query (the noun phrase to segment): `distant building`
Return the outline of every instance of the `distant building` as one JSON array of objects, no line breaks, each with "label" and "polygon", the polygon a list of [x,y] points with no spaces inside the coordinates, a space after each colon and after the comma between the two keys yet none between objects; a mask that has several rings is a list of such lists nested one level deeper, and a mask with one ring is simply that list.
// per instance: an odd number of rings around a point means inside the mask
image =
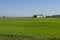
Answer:
[{"label": "distant building", "polygon": [[47,16],[43,15],[33,15],[34,18],[45,18]]}]

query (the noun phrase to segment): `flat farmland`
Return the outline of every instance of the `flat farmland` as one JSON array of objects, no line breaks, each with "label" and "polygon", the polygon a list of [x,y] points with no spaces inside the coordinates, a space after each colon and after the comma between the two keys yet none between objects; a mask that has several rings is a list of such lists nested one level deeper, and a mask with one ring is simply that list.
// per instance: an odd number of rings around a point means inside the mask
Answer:
[{"label": "flat farmland", "polygon": [[0,33],[8,33],[19,34],[32,36],[39,37],[60,37],[60,18],[21,18],[17,17],[15,18],[11,17],[13,18],[0,18]]}]

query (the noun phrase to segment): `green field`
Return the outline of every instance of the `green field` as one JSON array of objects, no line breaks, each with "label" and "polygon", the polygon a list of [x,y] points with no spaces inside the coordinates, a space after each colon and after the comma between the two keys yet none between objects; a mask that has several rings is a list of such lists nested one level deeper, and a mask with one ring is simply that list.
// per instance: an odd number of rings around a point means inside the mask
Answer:
[{"label": "green field", "polygon": [[20,34],[33,36],[40,37],[60,37],[60,18],[0,18],[0,33],[7,33]]}]

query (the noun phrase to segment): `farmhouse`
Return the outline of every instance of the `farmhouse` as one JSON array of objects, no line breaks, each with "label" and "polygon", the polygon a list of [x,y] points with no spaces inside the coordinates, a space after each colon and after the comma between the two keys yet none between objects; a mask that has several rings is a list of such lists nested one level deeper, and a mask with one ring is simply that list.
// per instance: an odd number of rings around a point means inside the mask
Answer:
[{"label": "farmhouse", "polygon": [[47,16],[43,15],[33,15],[34,18],[45,18]]}]

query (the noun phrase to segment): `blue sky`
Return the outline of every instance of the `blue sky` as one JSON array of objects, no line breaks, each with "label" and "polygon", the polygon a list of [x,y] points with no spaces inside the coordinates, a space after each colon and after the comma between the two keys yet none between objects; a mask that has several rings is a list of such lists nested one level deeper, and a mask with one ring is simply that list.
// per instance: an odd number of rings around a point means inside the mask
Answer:
[{"label": "blue sky", "polygon": [[47,15],[60,14],[60,0],[0,0],[0,16],[31,16],[35,14],[42,14]]}]

